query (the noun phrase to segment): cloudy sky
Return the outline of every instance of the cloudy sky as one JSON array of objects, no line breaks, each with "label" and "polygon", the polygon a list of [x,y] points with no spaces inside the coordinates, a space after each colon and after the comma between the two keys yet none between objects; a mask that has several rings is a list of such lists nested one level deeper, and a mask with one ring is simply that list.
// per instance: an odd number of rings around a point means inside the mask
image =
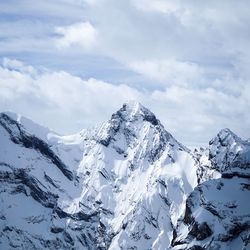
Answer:
[{"label": "cloudy sky", "polygon": [[63,134],[77,132],[83,128],[93,126],[109,119],[110,115],[129,100],[137,100],[154,112],[168,130],[178,139],[186,145],[204,145],[222,128],[228,127],[244,139],[250,137],[250,6],[250,1],[220,0],[200,1],[186,0],[26,0],[0,1],[0,111],[14,111],[30,118]]}]

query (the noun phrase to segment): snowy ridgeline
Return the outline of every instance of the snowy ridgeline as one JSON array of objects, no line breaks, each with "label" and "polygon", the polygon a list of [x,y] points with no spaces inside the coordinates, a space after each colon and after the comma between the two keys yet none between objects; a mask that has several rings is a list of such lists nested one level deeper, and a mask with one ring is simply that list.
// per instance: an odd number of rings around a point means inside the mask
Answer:
[{"label": "snowy ridgeline", "polygon": [[113,114],[110,120],[98,128],[84,130],[77,134],[69,136],[61,136],[26,119],[11,113],[1,113],[0,121],[0,249],[156,249],[250,249],[250,142],[242,140],[228,129],[222,130],[209,144],[207,148],[192,152],[176,140],[167,132],[153,113],[138,103],[129,103]]}]

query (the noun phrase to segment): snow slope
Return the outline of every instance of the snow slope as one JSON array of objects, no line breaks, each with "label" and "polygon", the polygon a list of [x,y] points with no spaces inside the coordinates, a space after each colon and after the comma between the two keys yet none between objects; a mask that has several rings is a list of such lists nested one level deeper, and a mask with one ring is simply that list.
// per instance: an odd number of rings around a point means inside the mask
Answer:
[{"label": "snow slope", "polygon": [[[187,236],[192,225],[183,224],[183,217],[190,209],[199,224],[203,220],[210,222],[216,220],[213,214],[200,217],[194,212],[201,207],[199,202],[200,190],[209,190],[205,201],[214,202],[214,193],[220,200],[220,195],[229,197],[223,204],[235,199],[239,203],[229,215],[239,218],[245,216],[248,206],[243,201],[249,193],[249,188],[242,188],[242,182],[233,180],[238,177],[249,181],[249,143],[242,140],[232,133],[226,130],[211,141],[209,147],[193,154],[166,131],[154,114],[139,103],[131,102],[123,105],[121,109],[112,115],[110,120],[99,127],[83,130],[75,135],[63,136],[40,126],[25,118],[9,113],[1,113],[0,118],[0,180],[1,184],[0,227],[0,249],[7,249],[112,249],[171,249],[178,246],[192,247],[196,241]],[[219,194],[215,184],[219,179],[223,179],[223,194]],[[194,199],[196,206],[189,207],[189,201]],[[222,227],[219,219],[217,227]],[[235,244],[241,244],[234,239]],[[237,191],[231,193],[232,188]],[[175,242],[182,242],[177,246]],[[228,233],[225,228],[224,235]],[[244,220],[249,221],[247,216]]]}]

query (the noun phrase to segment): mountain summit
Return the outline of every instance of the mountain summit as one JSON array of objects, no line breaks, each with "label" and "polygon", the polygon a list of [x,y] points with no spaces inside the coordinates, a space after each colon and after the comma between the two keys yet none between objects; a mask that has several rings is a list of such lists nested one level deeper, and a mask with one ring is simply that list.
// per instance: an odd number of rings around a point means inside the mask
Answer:
[{"label": "mountain summit", "polygon": [[167,131],[151,111],[136,102],[125,103],[107,122],[99,128],[82,131],[76,135],[61,136],[26,119],[14,114],[6,113],[0,114],[0,200],[0,249],[9,249],[145,249],[246,249],[249,245],[250,230],[248,198],[249,192],[250,144],[236,136],[228,129],[223,130],[209,143],[208,147],[193,154]]},{"label": "mountain summit", "polygon": [[123,104],[122,108],[112,115],[112,118],[118,116],[119,116],[125,121],[135,121],[141,119],[149,122],[153,125],[157,125],[159,122],[156,118],[154,114],[149,110],[139,103],[139,102],[132,101],[124,104]]},{"label": "mountain summit", "polygon": [[229,129],[227,127],[226,129],[222,129],[209,143],[209,160],[211,161],[213,168],[222,173],[233,166],[233,162],[238,158],[240,154],[248,148],[249,148],[249,142],[245,141],[240,138]]},{"label": "mountain summit", "polygon": [[110,120],[104,124],[100,131],[99,136],[100,136],[100,140],[103,144],[107,146],[108,145],[110,140],[119,132],[124,133],[128,130],[133,134],[135,134],[140,131],[140,129],[144,126],[140,126],[142,125],[144,121],[146,121],[152,125],[155,126],[160,124],[153,113],[137,102],[131,102],[123,104],[122,108],[120,109],[112,115]]},{"label": "mountain summit", "polygon": [[155,160],[159,159],[163,152],[171,148],[175,148],[179,150],[187,151],[189,150],[175,140],[171,134],[167,132],[163,126],[153,113],[139,103],[135,102],[131,102],[123,105],[121,109],[114,113],[109,121],[103,124],[97,134],[96,140],[100,143],[107,147],[113,147],[118,152],[125,152],[129,155],[128,151],[134,150],[134,154],[141,154],[141,158],[145,159],[147,158],[150,162],[154,162]]}]

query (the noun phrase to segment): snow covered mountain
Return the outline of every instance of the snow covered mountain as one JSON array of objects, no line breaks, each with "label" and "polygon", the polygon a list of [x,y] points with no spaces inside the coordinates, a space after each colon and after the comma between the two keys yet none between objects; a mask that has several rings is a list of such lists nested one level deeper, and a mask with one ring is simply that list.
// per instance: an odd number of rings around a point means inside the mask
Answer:
[{"label": "snow covered mountain", "polygon": [[154,114],[140,104],[134,102],[123,105],[121,109],[112,115],[110,120],[99,127],[84,130],[77,134],[68,136],[62,136],[27,119],[12,113],[0,113],[0,200],[0,249],[171,249],[243,249],[249,247],[250,214],[249,191],[250,143],[239,138],[227,129],[220,132],[209,144],[207,149],[196,150],[194,154],[167,132]]},{"label": "snow covered mountain", "polygon": [[[219,132],[217,136],[209,142],[209,146],[206,150],[202,150],[203,154],[196,153],[198,157],[197,178],[200,183],[189,196],[186,202],[185,212],[180,218],[174,231],[174,237],[172,243],[175,249],[250,249],[250,175],[250,143],[241,139],[228,129],[224,129]],[[210,178],[217,176],[217,179]]]}]

